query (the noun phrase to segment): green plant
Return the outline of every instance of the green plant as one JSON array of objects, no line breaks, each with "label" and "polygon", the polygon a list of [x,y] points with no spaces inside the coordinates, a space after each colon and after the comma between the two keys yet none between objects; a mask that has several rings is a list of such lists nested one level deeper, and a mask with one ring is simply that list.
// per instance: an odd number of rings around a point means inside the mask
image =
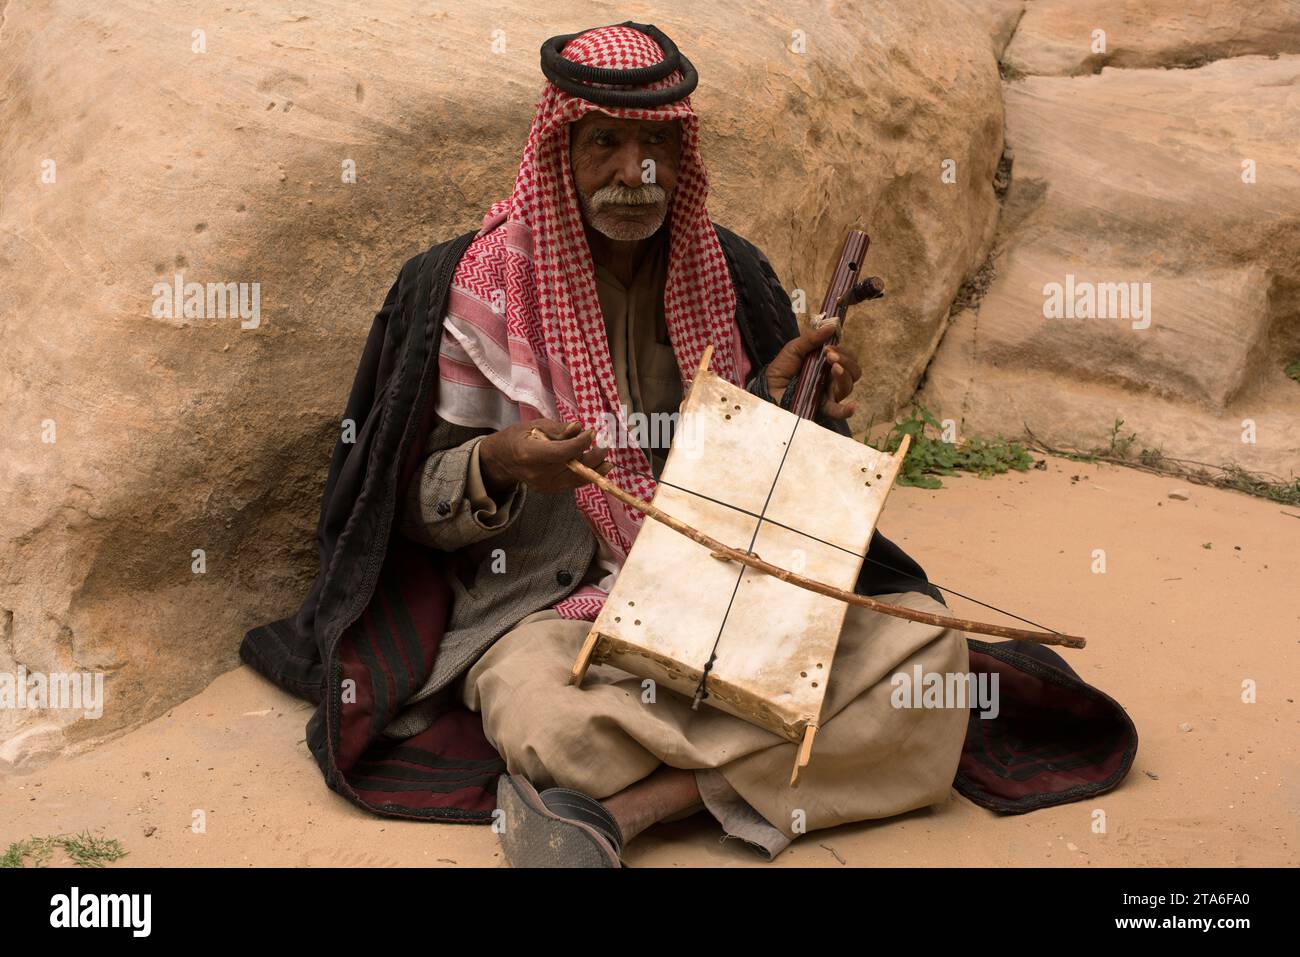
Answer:
[{"label": "green plant", "polygon": [[1137,437],[1136,432],[1131,432],[1126,436],[1120,432],[1125,421],[1121,418],[1117,418],[1111,428],[1109,447],[1108,451],[1103,453],[1121,459],[1127,459],[1132,446]]},{"label": "green plant", "polygon": [[0,868],[19,868],[29,866],[42,867],[48,863],[56,849],[63,849],[75,865],[83,867],[100,867],[124,857],[127,853],[116,839],[95,837],[87,832],[74,836],[61,835],[29,838],[23,841],[11,843],[5,853],[0,856]]},{"label": "green plant", "polygon": [[1285,367],[1284,371],[1287,376],[1300,383],[1300,359],[1297,359]]},{"label": "green plant", "polygon": [[1004,473],[1011,469],[1025,471],[1035,463],[1022,444],[1003,440],[974,437],[957,444],[946,442],[929,434],[929,428],[942,433],[942,426],[926,408],[915,405],[907,418],[895,423],[880,445],[883,451],[896,452],[906,434],[912,441],[895,484],[932,489],[942,488],[942,481],[936,476],[954,476],[960,471],[972,472],[982,478]]},{"label": "green plant", "polygon": [[1090,451],[1052,446],[1038,439],[1026,423],[1025,430],[1030,440],[1030,447],[1042,452],[1092,464],[1107,463],[1124,465],[1154,474],[1176,476],[1198,484],[1236,490],[1285,505],[1300,505],[1300,477],[1283,478],[1249,471],[1233,463],[1216,465],[1167,455],[1160,449],[1141,447],[1135,459],[1129,454],[1137,433],[1121,434],[1122,419],[1116,419],[1111,428],[1110,447],[1098,447]]}]

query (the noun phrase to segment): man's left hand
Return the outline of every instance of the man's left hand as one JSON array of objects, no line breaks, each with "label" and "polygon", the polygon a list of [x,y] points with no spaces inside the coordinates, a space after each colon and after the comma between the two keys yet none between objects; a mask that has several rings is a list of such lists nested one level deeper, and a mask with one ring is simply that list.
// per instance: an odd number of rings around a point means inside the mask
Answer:
[{"label": "man's left hand", "polygon": [[[847,419],[857,408],[852,400],[844,401],[853,391],[854,384],[861,376],[861,369],[853,350],[841,343],[826,348],[826,359],[831,365],[831,379],[828,394],[821,407],[821,414],[832,419]],[[833,322],[822,327],[806,332],[786,343],[767,367],[769,393],[778,401],[793,378],[798,372],[806,356],[826,343],[837,329]]]}]

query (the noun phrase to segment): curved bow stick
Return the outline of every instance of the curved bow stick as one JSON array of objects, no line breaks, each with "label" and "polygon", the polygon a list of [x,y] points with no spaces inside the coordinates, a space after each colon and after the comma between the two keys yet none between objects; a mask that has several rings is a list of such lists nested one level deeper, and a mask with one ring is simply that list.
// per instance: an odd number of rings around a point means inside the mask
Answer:
[{"label": "curved bow stick", "polygon": [[[625,491],[594,470],[575,460],[566,464],[568,468],[624,503],[708,548],[714,557],[732,560],[801,588],[898,618],[949,628],[964,632],[1073,648],[1083,648],[1087,644],[1084,637],[1045,631],[1041,632],[941,615],[894,605],[823,583],[772,564],[755,555],[724,544],[658,508]],[[543,439],[548,438],[536,429],[530,434]]]}]

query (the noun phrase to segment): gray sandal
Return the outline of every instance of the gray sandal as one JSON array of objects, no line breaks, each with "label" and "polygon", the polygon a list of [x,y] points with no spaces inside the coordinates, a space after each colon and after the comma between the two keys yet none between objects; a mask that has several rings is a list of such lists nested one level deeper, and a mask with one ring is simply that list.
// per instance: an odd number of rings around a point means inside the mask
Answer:
[{"label": "gray sandal", "polygon": [[503,774],[498,781],[497,804],[503,813],[500,836],[506,860],[513,867],[580,867],[621,868],[622,835],[616,820],[597,800],[572,789],[552,788],[540,793],[523,777]]}]

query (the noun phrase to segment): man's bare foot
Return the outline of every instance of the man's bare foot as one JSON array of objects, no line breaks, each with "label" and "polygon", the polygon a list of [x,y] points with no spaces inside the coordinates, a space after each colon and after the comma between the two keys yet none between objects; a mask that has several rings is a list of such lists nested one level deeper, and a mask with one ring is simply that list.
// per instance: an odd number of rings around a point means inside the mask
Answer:
[{"label": "man's bare foot", "polygon": [[643,779],[601,802],[617,821],[625,844],[652,824],[670,819],[679,819],[703,808],[694,772],[670,767],[664,765]]}]

